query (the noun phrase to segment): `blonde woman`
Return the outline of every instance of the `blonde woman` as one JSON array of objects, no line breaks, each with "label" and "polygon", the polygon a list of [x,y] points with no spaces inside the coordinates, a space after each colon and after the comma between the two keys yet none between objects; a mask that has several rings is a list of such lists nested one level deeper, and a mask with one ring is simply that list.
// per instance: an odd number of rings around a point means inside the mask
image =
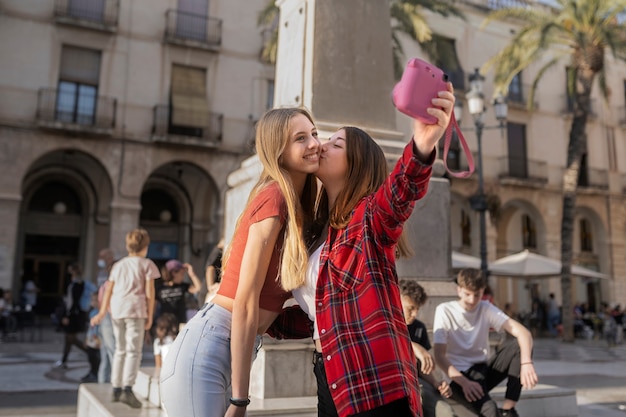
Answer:
[{"label": "blonde woman", "polygon": [[263,335],[281,311],[284,303],[291,295],[289,291],[303,284],[307,260],[307,251],[302,236],[312,217],[316,190],[315,173],[319,166],[320,145],[312,117],[301,108],[271,109],[257,122],[256,149],[263,167],[263,171],[237,224],[233,238],[225,257],[222,279],[219,290],[211,302],[198,312],[177,337],[163,364],[161,375],[161,391],[165,409],[170,416],[244,416],[249,401],[248,392],[251,364]]}]

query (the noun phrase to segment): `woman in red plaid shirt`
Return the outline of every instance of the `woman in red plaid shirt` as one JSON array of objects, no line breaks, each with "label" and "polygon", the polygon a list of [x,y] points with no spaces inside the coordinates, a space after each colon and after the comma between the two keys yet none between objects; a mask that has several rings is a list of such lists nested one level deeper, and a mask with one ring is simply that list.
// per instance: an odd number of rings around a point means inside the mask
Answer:
[{"label": "woman in red plaid shirt", "polygon": [[292,292],[314,323],[314,338],[316,346],[314,369],[318,383],[318,416],[421,416],[417,371],[401,304],[395,262],[396,252],[404,223],[412,213],[415,202],[426,194],[432,164],[436,156],[435,147],[449,123],[454,101],[451,84],[448,91],[439,92],[427,112],[438,119],[437,124],[427,125],[415,119],[413,129],[415,134],[389,176],[383,151],[366,132],[354,127],[343,127],[322,145],[319,169],[316,174],[323,184],[317,213],[321,231],[313,241],[305,285]]}]

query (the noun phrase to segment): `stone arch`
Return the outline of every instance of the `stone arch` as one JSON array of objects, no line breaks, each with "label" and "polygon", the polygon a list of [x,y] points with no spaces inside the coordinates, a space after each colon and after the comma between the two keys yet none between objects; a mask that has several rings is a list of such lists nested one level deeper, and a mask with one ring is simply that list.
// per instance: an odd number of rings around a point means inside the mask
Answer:
[{"label": "stone arch", "polygon": [[14,288],[19,288],[26,279],[33,279],[41,290],[37,309],[42,313],[50,313],[62,295],[67,282],[66,265],[75,260],[82,264],[87,279],[92,277],[95,267],[96,251],[108,243],[110,211],[110,205],[113,193],[112,182],[104,166],[93,156],[83,151],[67,148],[48,152],[34,161],[26,172],[21,185],[22,198],[16,250]]},{"label": "stone arch", "polygon": [[497,258],[505,256],[525,249],[523,243],[521,225],[521,219],[523,215],[528,215],[536,225],[537,247],[533,250],[544,255],[547,249],[546,234],[546,226],[545,221],[541,213],[536,206],[526,200],[518,199],[514,199],[504,203],[500,210],[499,220],[497,226]]}]

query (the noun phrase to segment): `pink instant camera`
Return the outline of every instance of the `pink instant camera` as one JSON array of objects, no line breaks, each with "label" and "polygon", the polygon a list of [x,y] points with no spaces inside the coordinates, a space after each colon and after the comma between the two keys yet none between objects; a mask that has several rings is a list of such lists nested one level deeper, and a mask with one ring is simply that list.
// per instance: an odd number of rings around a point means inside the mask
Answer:
[{"label": "pink instant camera", "polygon": [[448,76],[439,68],[427,62],[417,58],[409,60],[402,77],[400,81],[393,90],[393,101],[397,109],[403,113],[406,114],[427,124],[433,124],[437,123],[437,119],[433,116],[427,113],[426,109],[432,106],[431,100],[437,97],[437,92],[448,90],[447,86]]}]

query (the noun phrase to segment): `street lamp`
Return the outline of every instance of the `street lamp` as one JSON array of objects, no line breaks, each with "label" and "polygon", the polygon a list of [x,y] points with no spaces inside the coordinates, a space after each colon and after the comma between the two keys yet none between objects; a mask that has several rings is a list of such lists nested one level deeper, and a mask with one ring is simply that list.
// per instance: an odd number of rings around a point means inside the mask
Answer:
[{"label": "street lamp", "polygon": [[[486,227],[486,218],[487,204],[484,189],[483,167],[482,154],[482,132],[486,129],[498,128],[503,129],[507,118],[508,108],[505,97],[500,94],[494,99],[493,103],[496,118],[499,122],[499,126],[485,126],[482,120],[486,110],[484,102],[483,85],[485,79],[480,73],[478,68],[475,68],[474,72],[469,76],[470,90],[466,95],[469,113],[473,116],[477,139],[478,149],[477,157],[478,161],[477,167],[478,171],[478,193],[470,198],[470,204],[473,210],[479,211],[480,221],[480,248],[481,270],[485,278],[488,277],[487,254]],[[455,116],[459,116],[462,113],[462,102],[457,107],[455,104]],[[460,116],[456,118],[460,121]]]}]

